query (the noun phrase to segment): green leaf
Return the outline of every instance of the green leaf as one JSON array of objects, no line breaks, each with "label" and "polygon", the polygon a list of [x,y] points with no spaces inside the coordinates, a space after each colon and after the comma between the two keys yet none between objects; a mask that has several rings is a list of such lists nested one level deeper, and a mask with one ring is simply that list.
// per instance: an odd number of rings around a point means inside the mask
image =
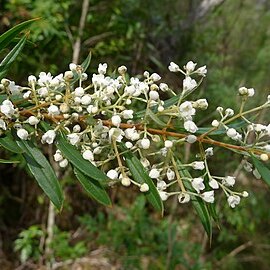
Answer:
[{"label": "green leaf", "polygon": [[[210,216],[206,203],[200,198],[196,196],[191,196],[192,204],[199,217],[204,228],[211,240],[212,234],[212,225]],[[179,170],[180,176],[184,178],[192,178],[190,174],[182,165],[181,161],[178,159],[177,158],[177,163],[180,169]],[[184,185],[188,191],[195,192],[190,183],[191,182],[185,181],[183,181]]]},{"label": "green leaf", "polygon": [[94,199],[100,203],[107,206],[111,206],[111,201],[106,191],[102,185],[97,181],[88,176],[84,175],[82,172],[75,168],[74,171],[74,173],[81,184],[87,193]]},{"label": "green leaf", "polygon": [[258,171],[265,182],[270,186],[270,169],[253,155],[252,153],[251,156],[251,157],[253,165],[255,166]]},{"label": "green leaf", "polygon": [[23,155],[26,161],[27,166],[39,185],[56,207],[59,210],[61,210],[63,202],[63,196],[61,188],[57,178],[53,169],[48,161],[42,153],[31,141],[27,141],[21,140],[15,135],[14,136],[18,145],[21,149],[23,151]]},{"label": "green leaf", "polygon": [[32,19],[19,24],[15,26],[1,35],[0,38],[0,50],[4,49],[7,45],[11,43],[16,36],[21,32],[26,29],[34,22],[37,20],[39,20],[39,18],[35,18],[37,19]]},{"label": "green leaf", "polygon": [[17,57],[22,50],[25,44],[26,40],[26,36],[24,36],[19,42],[8,54],[3,60],[0,64],[0,79],[3,78],[7,70],[12,63],[13,62],[14,62]]},{"label": "green leaf", "polygon": [[141,184],[146,183],[149,187],[149,191],[145,193],[145,195],[147,199],[153,207],[163,215],[164,207],[163,208],[163,203],[155,186],[152,180],[149,176],[145,170],[145,169],[137,157],[131,152],[127,150],[124,146],[125,145],[120,145],[121,150],[123,151],[123,155],[125,159],[126,164],[130,171],[135,181],[136,181]]},{"label": "green leaf", "polygon": [[77,149],[77,148],[69,143],[63,133],[61,133],[57,138],[57,146],[58,148],[67,159],[78,169],[84,174],[90,177],[91,178],[96,180],[103,184],[104,184],[108,181],[108,177],[100,170],[96,167],[90,162],[84,159],[81,154]]},{"label": "green leaf", "polygon": [[14,140],[13,135],[12,137],[11,132],[6,132],[5,135],[6,135],[5,137],[1,137],[0,140],[0,145],[4,147],[6,149],[11,152],[18,153],[23,153],[22,149],[20,148]]},{"label": "green leaf", "polygon": [[15,160],[8,160],[0,159],[0,163],[8,164],[11,163],[18,163],[21,161]]},{"label": "green leaf", "polygon": [[158,116],[157,116],[153,113],[151,109],[147,109],[146,114],[148,116],[157,124],[162,127],[166,126],[166,123],[165,123],[158,118]]}]

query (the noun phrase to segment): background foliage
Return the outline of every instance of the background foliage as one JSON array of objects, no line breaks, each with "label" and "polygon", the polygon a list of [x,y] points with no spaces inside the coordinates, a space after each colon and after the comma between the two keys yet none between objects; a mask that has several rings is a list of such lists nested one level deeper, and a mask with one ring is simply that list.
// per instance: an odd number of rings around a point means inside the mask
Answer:
[{"label": "background foliage", "polygon": [[[143,198],[122,188],[111,190],[114,208],[106,208],[98,205],[86,196],[68,173],[62,175],[62,182],[65,187],[65,205],[63,211],[55,217],[54,238],[50,247],[50,252],[44,253],[44,245],[47,235],[46,225],[48,213],[48,202],[34,181],[21,170],[26,164],[0,165],[0,265],[5,269],[13,269],[21,264],[23,269],[34,269],[51,261],[60,269],[73,263],[83,265],[89,265],[95,269],[110,269],[114,266],[118,269],[247,269],[266,269],[269,265],[270,232],[269,193],[264,184],[239,171],[237,156],[222,153],[218,150],[212,163],[216,174],[225,169],[230,175],[236,173],[239,182],[250,192],[250,197],[234,210],[230,209],[222,203],[218,203],[219,221],[215,228],[211,247],[198,220],[189,206],[181,207],[174,201],[168,202],[163,220],[149,209]],[[207,97],[211,106],[209,112],[219,105],[235,108],[237,100],[234,96],[240,84],[256,88],[257,94],[254,103],[264,100],[269,88],[270,44],[270,0],[226,0],[202,13],[202,3],[208,1],[136,0],[91,0],[82,37],[80,60],[84,60],[90,49],[93,54],[91,66],[88,72],[94,71],[99,62],[108,62],[112,71],[119,65],[125,64],[133,75],[148,69],[157,72],[176,88],[182,86],[176,76],[167,72],[167,65],[171,61],[184,65],[189,59],[208,66],[209,73],[206,81],[199,91],[195,93],[196,97]],[[23,21],[38,17],[44,18],[30,26],[31,32],[28,43],[8,73],[8,78],[24,84],[29,74],[37,74],[41,71],[49,71],[56,74],[64,71],[72,60],[73,45],[78,33],[82,1],[68,0],[48,1],[36,0],[1,0],[0,5],[0,33]],[[268,115],[261,114],[261,120],[269,121]],[[199,119],[204,124],[208,122],[209,118]],[[1,158],[8,154],[2,149]],[[8,158],[18,159],[15,154]],[[1,57],[8,52],[6,49]]]}]

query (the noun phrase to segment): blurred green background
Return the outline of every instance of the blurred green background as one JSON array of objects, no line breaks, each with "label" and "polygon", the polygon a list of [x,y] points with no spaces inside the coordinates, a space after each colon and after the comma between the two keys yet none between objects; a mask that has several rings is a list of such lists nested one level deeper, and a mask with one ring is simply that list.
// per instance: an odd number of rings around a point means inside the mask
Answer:
[{"label": "blurred green background", "polygon": [[[235,209],[229,209],[223,197],[218,202],[219,223],[215,226],[211,245],[190,205],[180,205],[171,199],[165,204],[166,214],[162,219],[146,204],[143,196],[121,187],[112,189],[111,195],[114,205],[111,209],[100,206],[87,197],[68,172],[62,178],[62,183],[65,188],[65,205],[63,211],[55,216],[53,237],[49,249],[45,253],[44,248],[47,237],[47,224],[49,203],[33,179],[23,172],[24,164],[9,166],[0,163],[0,269],[51,269],[81,269],[209,269],[270,269],[270,230],[269,191],[264,184],[239,170],[240,159],[237,155],[219,150],[213,158],[211,170],[217,175],[224,173],[237,176],[239,189],[248,191],[251,195]],[[38,17],[43,17],[31,27],[29,42],[6,77],[20,84],[26,83],[28,75],[46,71],[55,75],[65,71],[74,58],[74,44],[79,37],[80,45],[79,64],[92,50],[92,60],[88,75],[95,71],[99,63],[107,62],[111,73],[120,65],[127,65],[130,74],[135,75],[145,70],[158,72],[174,89],[181,88],[181,79],[167,71],[168,62],[173,61],[182,66],[191,59],[199,65],[207,65],[208,75],[203,84],[194,95],[195,98],[207,97],[210,105],[208,112],[212,112],[218,106],[237,108],[236,92],[239,86],[255,87],[257,96],[250,101],[250,106],[264,101],[269,92],[270,76],[270,0],[154,0],[57,0],[0,0],[0,34],[22,21]],[[88,5],[84,28],[79,28],[83,5]],[[200,119],[201,124],[208,123],[215,114],[208,113],[207,117]],[[269,123],[269,115],[262,114],[259,121]],[[1,150],[1,157],[8,154]]]}]

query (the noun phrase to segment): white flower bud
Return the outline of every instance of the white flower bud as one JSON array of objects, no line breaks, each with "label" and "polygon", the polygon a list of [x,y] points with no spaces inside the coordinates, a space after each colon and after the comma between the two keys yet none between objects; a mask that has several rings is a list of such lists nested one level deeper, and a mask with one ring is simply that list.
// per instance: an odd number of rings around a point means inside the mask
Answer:
[{"label": "white flower bud", "polygon": [[118,174],[116,170],[112,169],[108,171],[107,174],[107,175],[110,179],[115,180],[118,178]]},{"label": "white flower bud", "polygon": [[61,101],[62,99],[62,95],[58,94],[54,96],[56,97],[55,98],[57,101]]},{"label": "white flower bud", "polygon": [[76,133],[70,133],[72,134],[68,134],[67,137],[70,143],[70,144],[75,145],[80,141],[80,135]]},{"label": "white flower bud", "polygon": [[181,70],[180,69],[178,65],[173,62],[170,62],[170,65],[168,67],[169,71],[173,72],[177,72]]},{"label": "white flower bud", "polygon": [[68,160],[67,159],[63,159],[63,160],[59,162],[59,166],[62,168],[64,168],[68,166]]},{"label": "white flower bud", "polygon": [[184,122],[184,127],[188,132],[195,133],[198,129],[198,128],[194,122],[190,120]]},{"label": "white flower bud", "polygon": [[248,95],[248,89],[245,87],[240,87],[238,90],[239,94],[243,96],[246,95]]},{"label": "white flower bud", "polygon": [[81,87],[77,87],[76,89],[75,87],[74,94],[76,97],[82,97],[84,94],[84,89]]},{"label": "white flower bud", "polygon": [[175,179],[175,172],[169,168],[168,167],[166,174],[169,181],[171,181]]},{"label": "white flower bud", "polygon": [[173,142],[169,140],[166,140],[164,144],[166,148],[170,148],[173,147]]},{"label": "white flower bud", "polygon": [[81,131],[81,129],[80,124],[79,126],[78,124],[74,126],[72,130],[73,130],[73,132],[77,133]]},{"label": "white flower bud", "polygon": [[159,95],[157,91],[150,91],[149,94],[149,99],[152,100],[158,100],[159,99]]},{"label": "white flower bud", "polygon": [[102,64],[100,63],[98,67],[98,73],[104,75],[106,73],[107,67],[107,63]]},{"label": "white flower bud", "polygon": [[121,184],[126,187],[130,186],[131,184],[131,182],[129,178],[127,177],[123,177],[121,180]]},{"label": "white flower bud", "polygon": [[23,96],[24,99],[28,99],[30,96],[32,92],[30,91],[28,91],[24,93]]},{"label": "white flower bud", "polygon": [[28,131],[22,128],[21,128],[17,130],[17,135],[20,139],[25,140],[27,140],[29,135]]},{"label": "white flower bud", "polygon": [[228,137],[232,138],[236,136],[237,135],[237,131],[233,128],[229,128],[227,131],[227,133],[226,133]]},{"label": "white flower bud", "polygon": [[134,111],[132,110],[124,110],[122,113],[123,118],[126,119],[132,119],[133,117],[133,115]]},{"label": "white flower bud", "polygon": [[227,201],[229,205],[231,208],[235,208],[235,206],[239,204],[241,199],[240,196],[236,195],[232,195],[228,197]]},{"label": "white flower bud", "polygon": [[87,80],[88,76],[86,73],[82,73],[81,76],[81,80],[83,81]]},{"label": "white flower bud", "polygon": [[52,144],[56,136],[56,132],[54,130],[51,130],[47,131],[47,132],[43,134],[41,141],[44,145],[44,143],[51,144]]},{"label": "white flower bud", "polygon": [[118,70],[119,74],[123,75],[124,74],[127,72],[127,67],[125,66],[121,66],[117,68],[119,69]]},{"label": "white flower bud", "polygon": [[215,179],[211,179],[209,182],[209,186],[213,188],[214,189],[218,189],[219,188],[219,184],[218,183]]},{"label": "white flower bud", "polygon": [[248,90],[248,97],[250,97],[254,96],[255,92],[254,88],[250,88],[246,90]]},{"label": "white flower bud", "polygon": [[60,112],[63,113],[68,113],[70,109],[68,105],[69,104],[63,103],[60,105]]},{"label": "white flower bud", "polygon": [[146,168],[150,166],[150,161],[149,163],[148,159],[144,158],[143,157],[140,161],[145,168]]},{"label": "white flower bud", "polygon": [[158,179],[156,178],[160,177],[160,171],[157,169],[154,168],[150,170],[152,171],[149,172],[149,177],[154,179]]},{"label": "white flower bud", "polygon": [[87,94],[87,95],[82,96],[81,100],[81,104],[84,105],[89,105],[90,104],[92,99],[90,95]]},{"label": "white flower bud", "polygon": [[94,161],[94,156],[91,150],[86,150],[82,153],[84,154],[82,155],[84,159],[90,161]]},{"label": "white flower bud", "polygon": [[203,161],[195,161],[191,163],[191,166],[194,168],[192,169],[198,170],[202,170],[206,167],[205,166]]},{"label": "white flower bud", "polygon": [[57,150],[55,154],[53,156],[55,161],[58,162],[63,160],[63,157],[60,150]]},{"label": "white flower bud", "polygon": [[205,188],[205,186],[203,182],[204,181],[203,178],[199,177],[197,178],[192,179],[192,180],[191,184],[193,188],[198,192],[196,193],[200,193],[200,190],[204,190]]},{"label": "white flower bud", "polygon": [[208,191],[203,193],[202,192],[201,196],[203,200],[209,203],[214,203],[214,191]]},{"label": "white flower bud", "polygon": [[150,140],[146,138],[143,138],[140,142],[140,147],[143,149],[149,149],[150,145]]},{"label": "white flower bud", "polygon": [[76,71],[77,69],[77,65],[73,63],[70,63],[69,65],[69,69],[72,71]]},{"label": "white flower bud", "polygon": [[64,74],[64,79],[68,81],[69,80],[73,79],[73,72],[71,71],[66,71]]},{"label": "white flower bud", "polygon": [[59,108],[55,105],[50,105],[48,108],[48,114],[51,115],[59,115],[60,113]]},{"label": "white flower bud", "polygon": [[28,82],[31,86],[31,84],[35,84],[37,80],[37,78],[35,76],[31,75],[28,77]]},{"label": "white flower bud", "polygon": [[125,146],[129,149],[133,147],[133,144],[132,143],[128,141],[128,142],[125,143]]},{"label": "white flower bud", "polygon": [[150,80],[151,79],[155,82],[160,80],[161,78],[161,76],[159,74],[155,73],[154,73],[150,76]]},{"label": "white flower bud", "polygon": [[167,185],[165,181],[158,181],[157,184],[157,189],[160,190],[165,190],[167,187]]},{"label": "white flower bud", "polygon": [[6,124],[3,119],[0,118],[0,127],[2,130],[6,130]]},{"label": "white flower bud", "polygon": [[234,186],[235,182],[235,177],[230,176],[226,176],[224,179],[224,184],[228,186],[232,186],[230,187]]},{"label": "white flower bud", "polygon": [[30,125],[37,125],[38,124],[40,120],[36,117],[34,116],[30,116],[27,121]]},{"label": "white flower bud", "polygon": [[264,153],[260,155],[260,159],[263,161],[268,161],[269,159],[268,155]]},{"label": "white flower bud", "polygon": [[234,115],[234,111],[230,108],[228,108],[225,110],[225,114],[228,116],[233,116]]},{"label": "white flower bud", "polygon": [[197,74],[201,76],[205,77],[207,73],[207,69],[206,66],[201,66],[203,67],[198,68],[196,71]]},{"label": "white flower bud", "polygon": [[158,105],[158,112],[160,112],[164,111],[164,107],[160,105],[159,107]]},{"label": "white flower bud", "polygon": [[187,193],[182,193],[184,192],[180,193],[178,196],[178,199],[179,203],[188,203],[190,200],[190,195]]},{"label": "white flower bud", "polygon": [[219,121],[215,119],[215,120],[212,121],[211,125],[214,127],[218,127],[219,125]]},{"label": "white flower bud", "polygon": [[119,115],[116,115],[112,116],[111,120],[113,125],[117,127],[119,127],[119,126],[121,123],[121,117]]},{"label": "white flower bud", "polygon": [[197,141],[197,137],[194,135],[188,135],[185,139],[188,143],[192,144],[196,142]]},{"label": "white flower bud", "polygon": [[185,68],[188,74],[193,72],[197,64],[197,63],[192,62],[194,61],[190,61],[186,64]]},{"label": "white flower bud", "polygon": [[158,190],[159,195],[162,201],[166,201],[167,200],[169,196],[167,192],[162,191]]},{"label": "white flower bud", "polygon": [[145,192],[149,191],[149,188],[148,184],[144,183],[140,186],[140,190],[141,192]]},{"label": "white flower bud", "polygon": [[160,83],[159,87],[161,91],[165,92],[169,90],[169,88],[167,84],[165,83]]},{"label": "white flower bud", "polygon": [[243,197],[248,197],[249,195],[247,191],[243,191],[242,194]]}]

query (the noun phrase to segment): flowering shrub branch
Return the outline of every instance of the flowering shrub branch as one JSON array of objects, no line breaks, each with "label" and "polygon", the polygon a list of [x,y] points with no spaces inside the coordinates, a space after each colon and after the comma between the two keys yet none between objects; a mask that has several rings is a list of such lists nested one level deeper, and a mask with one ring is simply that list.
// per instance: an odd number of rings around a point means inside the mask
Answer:
[{"label": "flowering shrub branch", "polygon": [[[236,152],[243,156],[244,168],[258,178],[262,177],[269,185],[269,170],[265,164],[270,157],[270,126],[252,122],[250,116],[255,113],[270,107],[270,95],[265,103],[255,108],[245,110],[245,104],[255,93],[253,88],[240,87],[238,91],[241,101],[239,112],[235,114],[231,108],[217,107],[217,119],[213,119],[211,127],[198,127],[195,121],[196,114],[209,108],[207,99],[190,100],[188,96],[197,89],[207,73],[206,65],[198,68],[196,63],[189,61],[182,69],[172,61],[168,67],[171,72],[184,74],[183,87],[180,93],[175,92],[164,82],[160,83],[161,77],[156,73],[144,72],[142,76],[128,78],[126,66],[118,67],[118,74],[107,76],[107,64],[100,64],[97,73],[92,75],[88,84],[88,76],[85,71],[90,62],[90,55],[82,65],[70,64],[68,71],[55,77],[48,73],[41,72],[38,78],[32,75],[28,77],[28,86],[19,86],[6,78],[1,81],[0,129],[1,135],[0,144],[7,149],[23,155],[31,172],[41,187],[59,210],[62,206],[63,198],[61,187],[50,164],[39,149],[40,144],[55,144],[56,148],[54,159],[62,169],[72,165],[76,177],[91,197],[103,204],[110,206],[111,202],[105,188],[119,184],[128,187],[132,185],[137,187],[140,192],[144,193],[149,201],[158,211],[163,212],[163,201],[176,195],[180,204],[192,202],[207,232],[211,235],[211,218],[215,197],[219,190],[225,194],[228,204],[233,208],[238,205],[242,197],[248,197],[248,191],[237,191],[233,189],[237,179],[231,175],[218,176],[211,173],[208,165],[215,151],[214,147],[219,147]],[[195,159],[188,163],[183,163],[183,153],[179,149],[185,144],[197,144],[199,149]],[[223,135],[222,141],[211,138],[217,135]]]}]

